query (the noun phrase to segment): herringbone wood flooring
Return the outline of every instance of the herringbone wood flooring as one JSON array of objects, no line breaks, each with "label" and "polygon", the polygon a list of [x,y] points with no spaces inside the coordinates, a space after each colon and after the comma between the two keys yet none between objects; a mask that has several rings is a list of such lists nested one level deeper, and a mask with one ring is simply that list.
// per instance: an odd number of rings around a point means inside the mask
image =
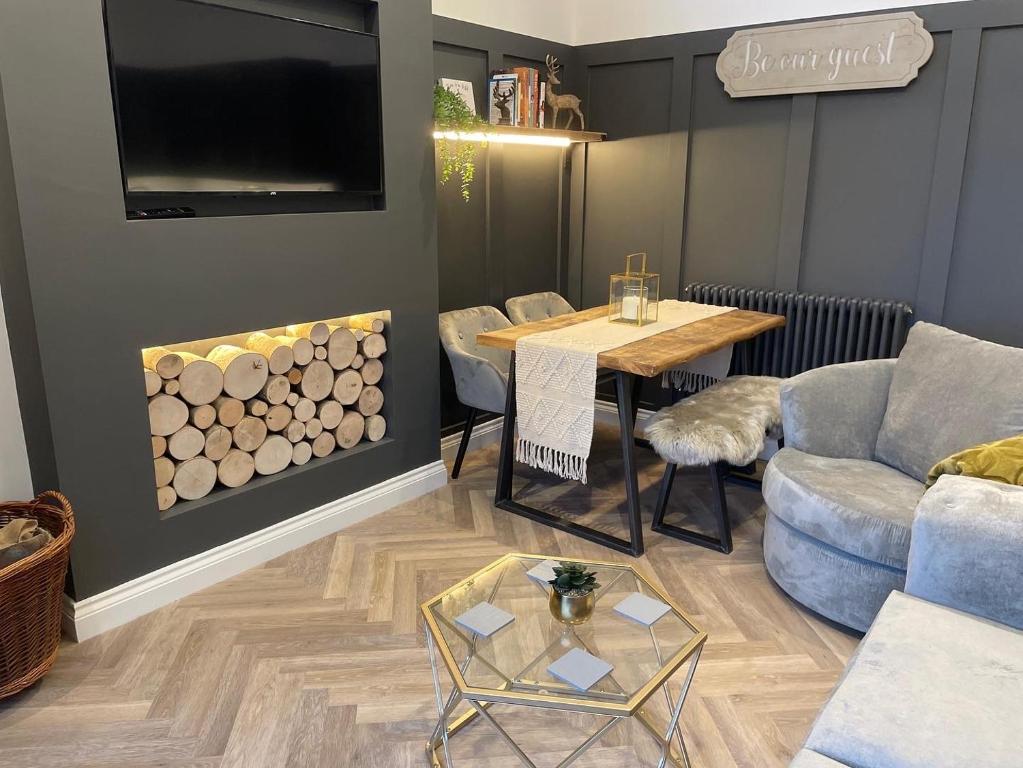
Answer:
[{"label": "herringbone wood flooring", "polygon": [[[510,550],[623,561],[627,557],[492,508],[496,447],[468,455],[461,479],[441,490],[289,554],[80,645],[66,643],[56,667],[40,685],[0,705],[0,767],[236,768],[338,766],[396,768],[427,765],[423,747],[435,719],[431,674],[417,613],[418,603]],[[682,719],[695,766],[711,768],[784,766],[795,752],[858,640],[796,606],[768,579],[761,559],[762,503],[757,491],[730,487],[736,549],[729,557],[647,532],[647,553],[636,565],[663,585],[710,633]],[[564,512],[612,528],[620,524],[621,470],[615,434],[601,429],[595,442],[590,486],[553,485],[541,474],[524,472],[520,490]],[[541,711],[513,713],[493,710],[541,766],[554,765],[583,738],[575,728],[584,722]],[[455,737],[455,765],[511,768],[519,763],[485,723],[477,722]],[[637,729],[614,730],[576,766],[648,765],[651,741]],[[703,521],[707,489],[703,474],[679,476],[672,500],[676,518],[693,509],[691,524]],[[641,486],[648,524],[661,466],[650,452],[640,450]]]}]

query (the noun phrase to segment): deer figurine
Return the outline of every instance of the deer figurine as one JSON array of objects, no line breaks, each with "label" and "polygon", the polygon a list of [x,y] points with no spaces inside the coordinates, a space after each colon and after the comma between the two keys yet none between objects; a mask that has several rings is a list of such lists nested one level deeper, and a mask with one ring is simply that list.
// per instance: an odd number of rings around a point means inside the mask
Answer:
[{"label": "deer figurine", "polygon": [[494,104],[500,112],[500,125],[512,125],[511,112],[511,108],[509,102],[514,93],[513,89],[509,88],[505,91],[501,91],[499,83],[495,82],[492,95]]},{"label": "deer figurine", "polygon": [[578,96],[570,94],[556,94],[553,87],[562,83],[556,75],[560,69],[557,58],[551,55],[546,55],[546,61],[548,73],[546,92],[546,103],[552,110],[552,127],[557,128],[558,113],[562,109],[571,110],[565,129],[571,128],[574,116],[578,116],[580,123],[580,130],[585,130],[584,116],[580,110],[581,100]]}]

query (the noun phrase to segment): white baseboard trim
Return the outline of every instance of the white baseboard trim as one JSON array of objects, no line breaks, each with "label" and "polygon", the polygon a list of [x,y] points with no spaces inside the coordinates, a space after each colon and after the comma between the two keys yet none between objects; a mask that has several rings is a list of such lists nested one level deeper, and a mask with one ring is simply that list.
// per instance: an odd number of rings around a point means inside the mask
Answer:
[{"label": "white baseboard trim", "polygon": [[[475,424],[467,450],[477,450],[499,442],[504,422],[503,418],[498,418],[479,424]],[[442,460],[453,461],[457,453],[457,449],[462,435],[461,431],[444,437],[441,441],[441,450]]]},{"label": "white baseboard trim", "polygon": [[400,504],[444,486],[447,482],[447,471],[443,461],[436,461],[363,490],[137,578],[94,596],[75,602],[65,595],[63,622],[64,630],[79,642],[121,625],[165,605]]}]

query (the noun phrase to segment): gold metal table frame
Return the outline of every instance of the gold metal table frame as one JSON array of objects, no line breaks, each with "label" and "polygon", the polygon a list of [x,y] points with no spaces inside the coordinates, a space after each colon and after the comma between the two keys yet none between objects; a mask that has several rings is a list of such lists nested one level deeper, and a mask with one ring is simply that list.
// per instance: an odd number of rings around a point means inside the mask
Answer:
[{"label": "gold metal table frame", "polygon": [[[527,768],[536,768],[535,764],[488,710],[496,704],[516,705],[603,716],[609,718],[558,764],[558,768],[570,766],[617,725],[628,718],[634,718],[661,748],[657,767],[692,768],[680,723],[680,717],[707,635],[666,595],[629,565],[538,555],[513,554],[505,556],[423,604],[422,611],[434,685],[438,722],[425,748],[432,768],[453,768],[448,743],[453,736],[478,719],[486,721]],[[654,624],[647,628],[661,669],[630,697],[620,685],[621,697],[594,695],[573,697],[574,688],[566,684],[534,681],[527,676],[553,647],[569,634],[585,648],[574,627],[566,625],[562,634],[516,674],[508,676],[476,654],[477,637],[460,629],[432,610],[445,597],[512,559],[542,560],[549,559],[619,569],[632,575],[672,609],[694,632],[694,636],[669,659],[663,659],[654,635]],[[466,684],[465,673],[472,659],[480,661],[505,681],[500,687],[479,688]],[[464,659],[456,660],[441,630],[440,621],[450,631],[458,633],[468,648]],[[662,693],[670,716],[667,724],[660,723],[646,705],[659,689]],[[445,697],[440,667],[447,671],[451,685],[450,693]],[[672,697],[668,684],[681,676],[682,682],[677,697]],[[452,716],[463,701],[472,708],[452,720]],[[491,599],[500,585],[500,578],[492,590]]]}]

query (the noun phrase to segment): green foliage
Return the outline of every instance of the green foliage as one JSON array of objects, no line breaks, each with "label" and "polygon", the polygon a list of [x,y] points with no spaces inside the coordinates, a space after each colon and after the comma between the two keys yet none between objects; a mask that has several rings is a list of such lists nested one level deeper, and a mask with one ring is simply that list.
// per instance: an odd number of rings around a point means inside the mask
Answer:
[{"label": "green foliage", "polygon": [[[466,203],[470,198],[470,187],[474,179],[475,167],[476,144],[472,142],[438,138],[437,144],[441,162],[440,182],[445,185],[454,175],[459,178],[461,194]],[[436,130],[444,132],[467,132],[480,131],[485,124],[483,120],[472,113],[459,96],[438,84],[434,89],[434,115]]]},{"label": "green foliage", "polygon": [[592,592],[600,587],[596,580],[596,572],[587,571],[584,565],[579,563],[564,562],[552,569],[556,577],[549,583],[560,591],[578,590],[585,592]]}]

